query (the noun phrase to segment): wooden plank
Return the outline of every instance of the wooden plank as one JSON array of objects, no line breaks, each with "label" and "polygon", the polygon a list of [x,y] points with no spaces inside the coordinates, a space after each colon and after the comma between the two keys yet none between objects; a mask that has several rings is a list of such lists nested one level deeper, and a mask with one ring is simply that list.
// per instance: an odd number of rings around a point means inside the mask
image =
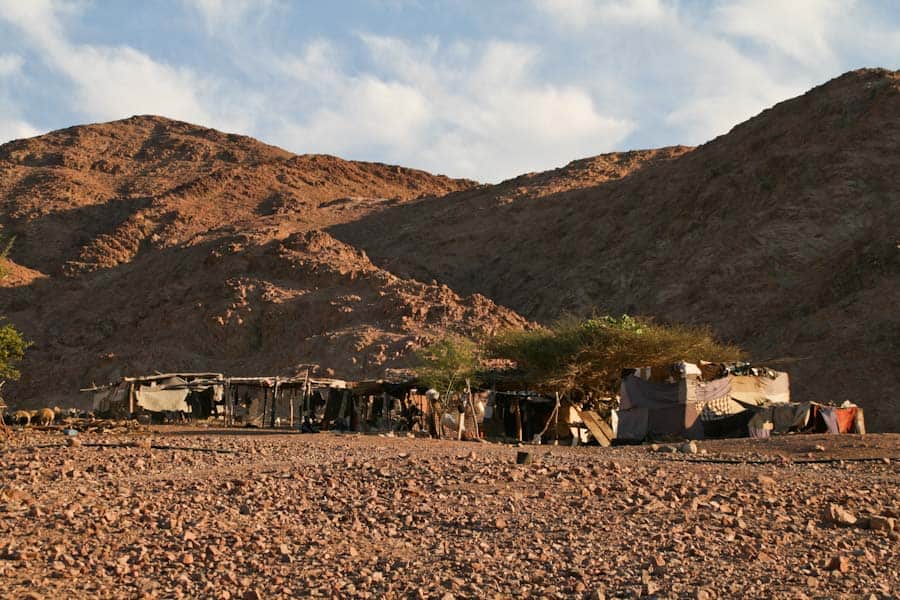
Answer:
[{"label": "wooden plank", "polygon": [[591,433],[601,446],[607,447],[611,445],[612,436],[606,433],[612,434],[612,431],[596,412],[589,410],[578,410],[576,406],[576,411]]},{"label": "wooden plank", "polygon": [[866,433],[864,414],[863,408],[857,408],[857,412],[856,415],[853,429],[851,431],[858,434],[865,435]]},{"label": "wooden plank", "polygon": [[597,417],[597,422],[600,428],[609,440],[611,441],[616,437],[611,427],[606,420],[599,417],[599,414]]}]

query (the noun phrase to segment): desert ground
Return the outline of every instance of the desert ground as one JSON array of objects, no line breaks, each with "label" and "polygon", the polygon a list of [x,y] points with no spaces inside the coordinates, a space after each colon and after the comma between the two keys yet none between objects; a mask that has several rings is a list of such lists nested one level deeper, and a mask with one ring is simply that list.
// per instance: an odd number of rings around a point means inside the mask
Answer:
[{"label": "desert ground", "polygon": [[[699,441],[697,455],[644,446],[606,448],[529,446],[338,433],[298,434],[242,429],[169,428],[81,432],[70,447],[61,431],[16,430],[0,453],[0,598],[281,598],[302,596],[340,598],[734,598],[893,598],[900,594],[897,518],[900,514],[900,435],[786,436],[769,440]],[[535,459],[531,465],[516,465],[516,453],[528,450]]]}]

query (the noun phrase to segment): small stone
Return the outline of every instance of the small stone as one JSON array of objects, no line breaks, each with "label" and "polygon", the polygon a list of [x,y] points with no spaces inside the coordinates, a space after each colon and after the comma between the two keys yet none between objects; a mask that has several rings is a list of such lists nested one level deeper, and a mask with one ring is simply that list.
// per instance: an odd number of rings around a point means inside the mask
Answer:
[{"label": "small stone", "polygon": [[758,475],[756,479],[758,484],[762,487],[766,488],[769,487],[773,487],[776,485],[776,481],[774,478],[764,475]]},{"label": "small stone", "polygon": [[844,555],[836,555],[829,560],[825,568],[830,571],[837,571],[841,573],[845,573],[849,571],[849,557]]},{"label": "small stone", "polygon": [[868,528],[873,530],[882,531],[894,531],[896,526],[895,519],[891,517],[879,516],[871,516],[868,520]]},{"label": "small stone", "polygon": [[850,511],[836,504],[829,504],[829,505],[825,512],[825,517],[826,521],[840,525],[851,526],[856,524],[858,520]]},{"label": "small stone", "polygon": [[695,441],[691,440],[684,443],[679,447],[679,452],[686,454],[698,454],[699,449]]}]

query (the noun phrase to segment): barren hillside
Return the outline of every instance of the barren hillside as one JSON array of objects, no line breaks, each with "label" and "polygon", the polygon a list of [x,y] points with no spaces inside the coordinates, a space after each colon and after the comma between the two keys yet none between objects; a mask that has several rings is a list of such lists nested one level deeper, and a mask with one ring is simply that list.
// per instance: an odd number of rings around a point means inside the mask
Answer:
[{"label": "barren hillside", "polygon": [[863,70],[849,73],[794,99],[783,102],[699,148],[615,154],[573,163],[563,169],[404,205],[334,227],[331,234],[366,251],[377,264],[400,276],[443,281],[462,293],[481,293],[533,320],[550,321],[565,312],[630,312],[670,320],[712,325],[719,335],[742,343],[757,360],[773,360],[792,373],[795,397],[826,401],[856,400],[866,406],[870,429],[900,428],[900,401],[892,391],[900,379],[900,152],[900,72]]},{"label": "barren hillside", "polygon": [[898,401],[892,391],[900,377],[900,201],[900,73],[864,69],[848,74],[766,111],[703,146],[626,152],[579,160],[555,171],[525,175],[492,187],[402,168],[315,155],[297,156],[256,141],[158,117],[136,117],[118,122],[72,128],[0,146],[0,223],[16,237],[8,276],[0,284],[0,309],[34,341],[21,382],[8,391],[10,399],[32,404],[71,401],[78,386],[151,369],[216,369],[233,373],[290,372],[311,361],[344,377],[378,376],[385,367],[408,364],[409,350],[428,337],[450,329],[476,334],[526,323],[523,317],[548,323],[563,313],[626,312],[712,326],[720,336],[743,344],[755,357],[791,371],[795,397],[827,401],[855,400],[865,405],[871,430],[898,429]]},{"label": "barren hillside", "polygon": [[309,362],[344,377],[381,376],[385,367],[403,365],[423,339],[451,329],[470,334],[524,324],[524,319],[478,295],[462,298],[445,286],[401,279],[371,264],[365,254],[322,233],[322,228],[423,196],[469,188],[475,184],[400,167],[345,161],[331,156],[296,156],[250,139],[156,117],[136,117],[119,122],[73,128],[0,146],[0,199],[5,232],[16,236],[9,273],[0,290],[0,310],[33,341],[20,381],[7,393],[10,400],[26,404],[71,403],[78,387],[134,372],[220,369],[233,374],[293,373]]}]

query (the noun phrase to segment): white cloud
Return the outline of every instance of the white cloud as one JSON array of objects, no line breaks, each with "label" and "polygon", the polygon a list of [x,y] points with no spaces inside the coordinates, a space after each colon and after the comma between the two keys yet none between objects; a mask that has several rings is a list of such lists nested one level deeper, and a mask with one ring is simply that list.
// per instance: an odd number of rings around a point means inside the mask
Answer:
[{"label": "white cloud", "polygon": [[40,134],[40,131],[30,124],[22,120],[14,119],[0,118],[0,144],[4,143],[11,140],[26,138],[35,136]]},{"label": "white cloud", "polygon": [[0,54],[0,77],[7,77],[19,73],[24,62],[21,56],[14,54]]},{"label": "white cloud", "polygon": [[535,46],[496,41],[465,44],[458,42],[445,49],[435,38],[416,44],[393,38],[362,34],[360,38],[379,77],[354,75],[329,46],[316,41],[299,56],[283,60],[282,68],[316,91],[312,104],[323,106],[298,123],[280,127],[275,139],[289,148],[316,146],[332,153],[363,159],[376,148],[381,159],[490,181],[513,176],[523,171],[551,168],[578,156],[614,148],[633,127],[629,121],[601,114],[587,91],[576,86],[554,86],[538,81],[535,71],[540,62],[540,50]]},{"label": "white cloud", "polygon": [[829,38],[835,24],[840,23],[842,17],[853,4],[840,0],[793,0],[786,2],[779,0],[739,0],[719,7],[714,14],[717,30],[727,34],[748,39],[805,65],[832,65],[837,61]]},{"label": "white cloud", "polygon": [[78,95],[78,104],[83,112],[92,118],[103,119],[146,113],[158,114],[201,123],[208,123],[213,120],[200,99],[200,91],[209,84],[190,70],[158,63],[146,55],[129,47],[112,47],[79,46],[69,48],[66,53],[53,56],[53,63],[65,73],[76,84]]},{"label": "white cloud", "polygon": [[387,82],[371,77],[345,79],[335,87],[333,100],[314,112],[301,122],[291,121],[281,133],[276,135],[277,140],[301,152],[303,148],[313,151],[360,157],[375,149],[398,158],[415,151],[424,134],[423,130],[434,117],[426,99],[417,89],[395,82]]},{"label": "white cloud", "polygon": [[[707,6],[662,0],[615,3],[604,0],[533,0],[541,13],[555,23],[561,35],[571,37],[577,53],[590,56],[581,60],[599,67],[586,76],[618,83],[628,90],[627,114],[640,121],[636,137],[656,143],[699,144],[721,134],[773,104],[804,91],[859,64],[847,63],[846,57],[862,47],[869,56],[891,56],[886,49],[894,44],[891,31],[881,31],[855,1],[827,0],[735,0]],[[614,90],[591,86],[594,97],[610,97]],[[882,47],[873,53],[871,39],[883,40]],[[657,123],[664,139],[651,130]]]},{"label": "white cloud", "polygon": [[185,4],[200,15],[208,32],[215,33],[230,29],[239,26],[245,26],[248,21],[261,21],[268,17],[274,8],[279,7],[279,2],[275,0],[182,0]]},{"label": "white cloud", "polygon": [[74,101],[68,108],[93,120],[112,120],[136,114],[157,114],[202,124],[232,129],[252,126],[252,122],[226,103],[211,101],[219,91],[219,83],[211,77],[201,77],[191,69],[162,63],[129,46],[105,46],[73,43],[66,33],[65,20],[75,15],[76,5],[52,0],[37,0],[22,3],[15,0],[0,0],[0,11],[5,19],[19,28],[29,45],[46,65],[64,76],[73,86]]},{"label": "white cloud", "polygon": [[[271,16],[314,19],[318,11],[279,0],[179,0],[186,17],[201,25],[188,33],[199,46],[193,67],[126,44],[105,45],[75,37],[73,25],[86,14],[84,1],[42,0],[0,0],[0,20],[11,22],[21,35],[0,47],[0,133],[8,136],[35,133],[27,107],[28,94],[57,94],[67,113],[93,120],[109,120],[137,113],[154,113],[255,136],[297,152],[329,152],[350,158],[391,162],[490,181],[528,171],[551,168],[578,157],[631,147],[707,141],[769,106],[852,68],[874,63],[896,68],[900,49],[900,30],[871,3],[833,0],[738,0],[708,4],[666,0],[532,0],[532,11],[493,5],[484,10],[478,30],[452,29],[465,19],[449,19],[437,37],[426,27],[412,39],[361,31],[348,39],[345,25],[327,22],[316,37],[299,40],[277,38],[283,28]],[[434,7],[405,0],[368,0],[357,7],[359,14],[390,11],[422,21]],[[35,78],[49,70],[57,76],[46,86]],[[213,50],[221,60],[200,62]],[[513,27],[507,20],[511,12],[520,17]]]},{"label": "white cloud", "polygon": [[14,102],[15,92],[21,79],[22,69],[24,62],[23,58],[16,54],[6,53],[0,55],[0,144],[10,140],[31,137],[39,134],[38,129],[21,117],[22,110],[20,106]]},{"label": "white cloud", "polygon": [[666,19],[667,11],[660,0],[532,0],[535,6],[562,25],[580,30],[595,26],[632,24],[631,25],[649,24]]}]

